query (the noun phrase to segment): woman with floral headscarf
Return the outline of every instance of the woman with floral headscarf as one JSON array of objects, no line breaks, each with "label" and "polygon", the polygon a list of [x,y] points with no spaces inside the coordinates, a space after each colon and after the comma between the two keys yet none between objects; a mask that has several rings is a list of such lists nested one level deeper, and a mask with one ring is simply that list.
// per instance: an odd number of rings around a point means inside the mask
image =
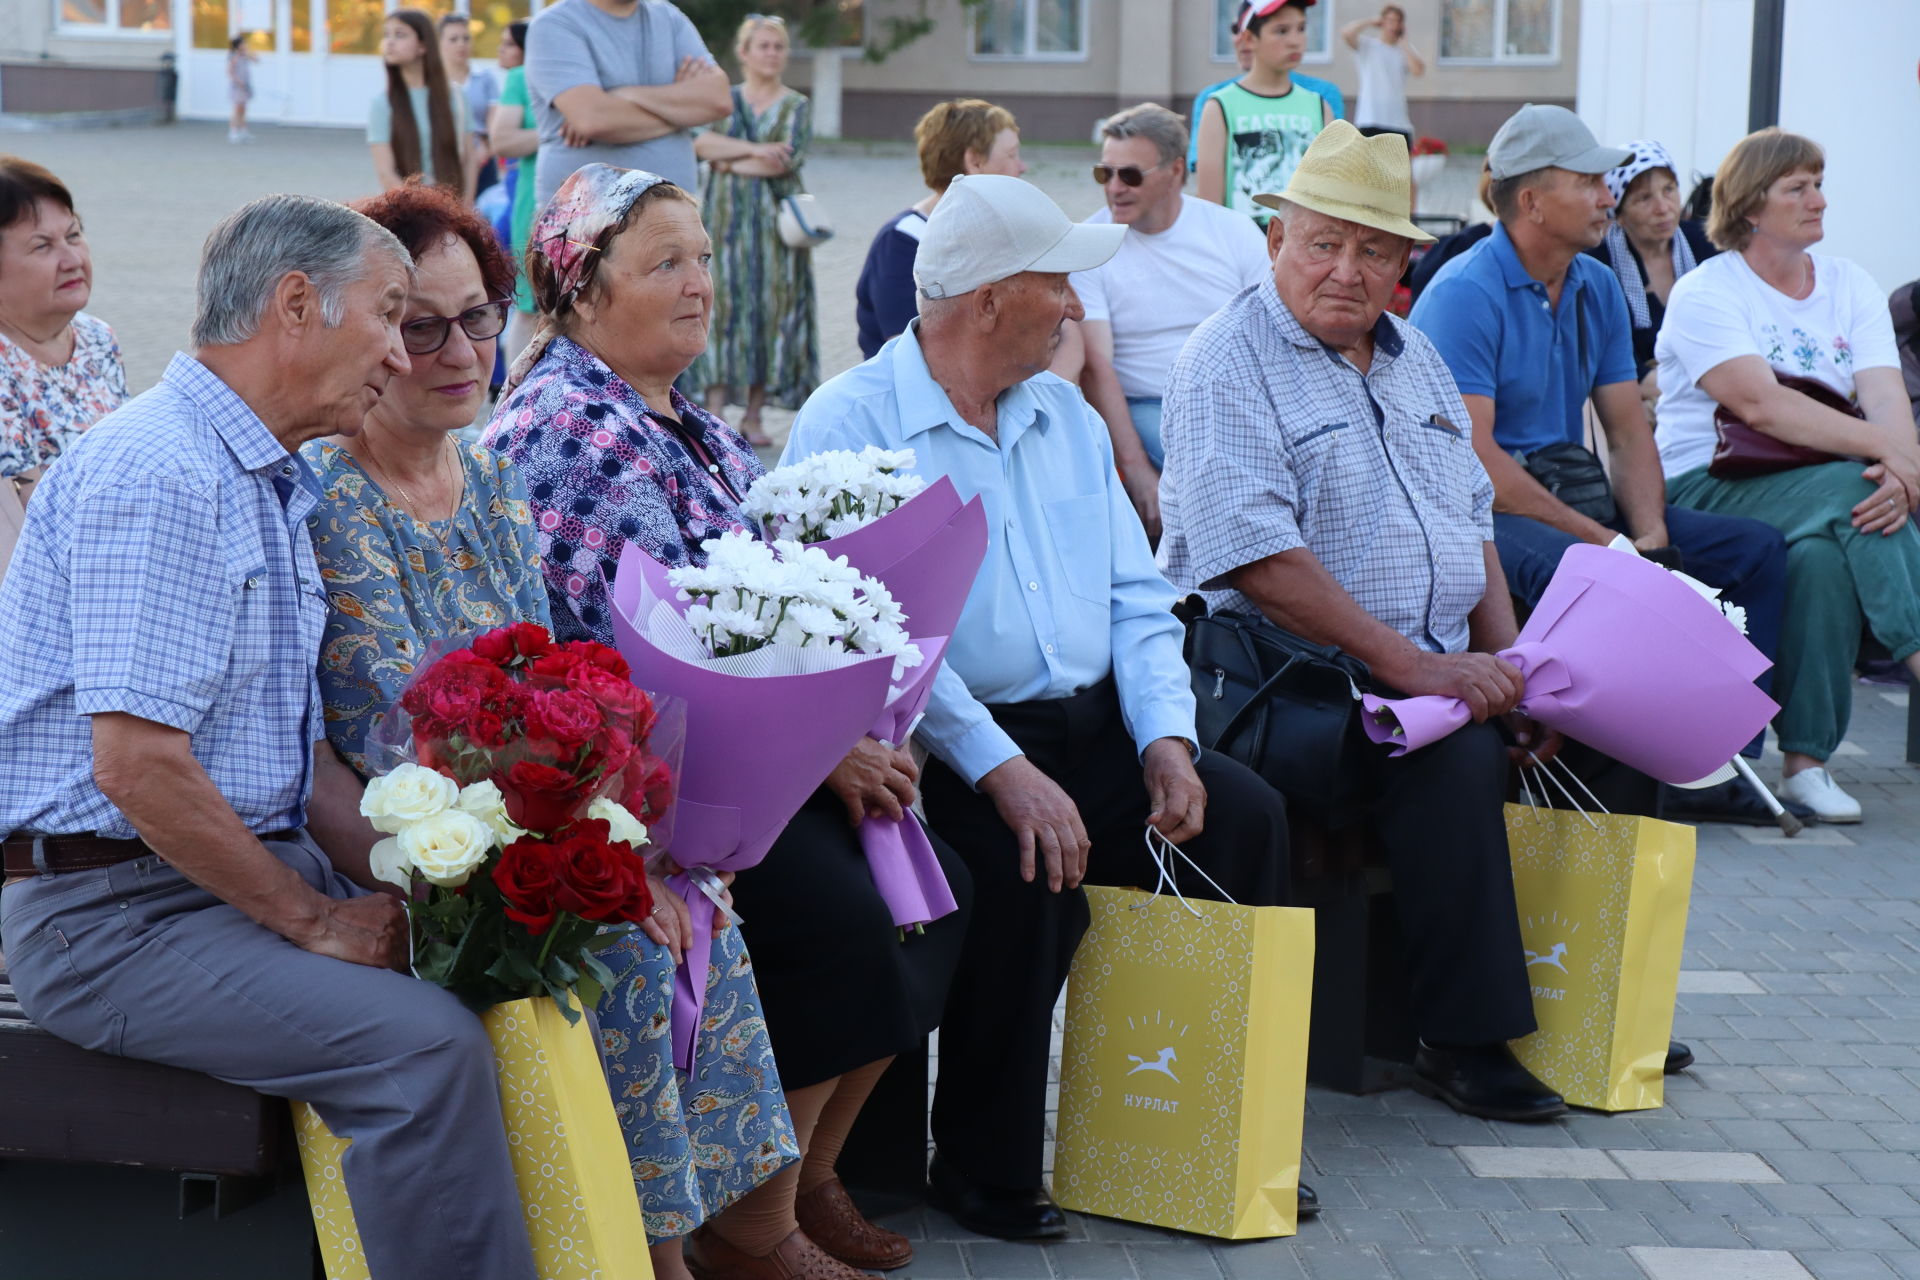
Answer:
[{"label": "woman with floral headscarf", "polygon": [[1609,264],[1622,284],[1631,321],[1633,349],[1644,400],[1657,400],[1658,392],[1654,377],[1654,346],[1673,284],[1694,267],[1717,254],[1701,221],[1682,218],[1683,197],[1678,186],[1676,166],[1669,152],[1658,141],[1642,140],[1624,144],[1632,154],[1626,162],[1606,173],[1604,179],[1616,202],[1604,241],[1588,252]]},{"label": "woman with floral headscarf", "polygon": [[[705,347],[712,299],[711,243],[689,194],[654,174],[593,164],[570,175],[540,215],[528,242],[529,275],[542,323],[513,369],[485,441],[517,462],[528,483],[557,634],[613,642],[606,587],[629,540],[667,566],[705,563],[702,542],[732,530],[752,531],[739,506],[763,468],[743,437],[672,388]],[[918,769],[903,750],[866,738],[789,823],[762,863],[742,872],[733,888],[752,940],[767,1029],[803,1157],[693,1236],[689,1259],[700,1280],[859,1280],[855,1267],[898,1268],[914,1256],[907,1239],[867,1222],[837,1179],[834,1162],[866,1098],[894,1055],[918,1045],[938,1021],[964,932],[971,887],[963,866],[936,837],[932,841],[961,909],[902,939],[874,884],[855,829],[868,812],[897,817],[914,801]]]}]

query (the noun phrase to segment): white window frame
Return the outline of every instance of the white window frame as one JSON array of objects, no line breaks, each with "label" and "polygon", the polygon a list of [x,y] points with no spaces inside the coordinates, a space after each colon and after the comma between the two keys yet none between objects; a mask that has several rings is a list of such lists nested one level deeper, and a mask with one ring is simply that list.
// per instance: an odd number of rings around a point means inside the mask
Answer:
[{"label": "white window frame", "polygon": [[[1303,57],[1302,65],[1324,65],[1334,61],[1334,44],[1338,37],[1338,26],[1335,14],[1337,0],[1320,0],[1314,9],[1325,13],[1327,45],[1323,51],[1308,50]],[[1237,61],[1231,46],[1231,41],[1223,24],[1216,26],[1210,60],[1214,64],[1229,66],[1236,65]],[[1214,0],[1217,18],[1218,0]],[[1232,0],[1236,8],[1240,0]]]},{"label": "white window frame", "polygon": [[[85,39],[153,41],[174,42],[176,26],[155,30],[121,27],[120,22],[121,0],[102,0],[108,20],[102,24],[69,22],[64,16],[62,0],[47,0],[52,7],[53,31],[61,37],[77,37]],[[170,20],[177,16],[170,0],[167,9]]]},{"label": "white window frame", "polygon": [[970,16],[967,31],[968,61],[991,63],[1085,63],[1090,57],[1091,29],[1089,19],[1089,0],[1077,0],[1079,17],[1078,27],[1084,46],[1077,52],[1033,52],[1038,21],[1037,0],[1017,0],[1023,5],[1027,18],[1024,44],[1029,52],[1009,54],[982,54],[977,51],[978,25],[984,15],[976,10]]},{"label": "white window frame", "polygon": [[1552,66],[1560,64],[1564,7],[1562,0],[1551,0],[1551,48],[1548,54],[1506,55],[1508,9],[1512,0],[1492,0],[1495,6],[1493,41],[1494,54],[1490,57],[1448,56],[1436,49],[1436,63],[1443,66],[1480,67]]}]

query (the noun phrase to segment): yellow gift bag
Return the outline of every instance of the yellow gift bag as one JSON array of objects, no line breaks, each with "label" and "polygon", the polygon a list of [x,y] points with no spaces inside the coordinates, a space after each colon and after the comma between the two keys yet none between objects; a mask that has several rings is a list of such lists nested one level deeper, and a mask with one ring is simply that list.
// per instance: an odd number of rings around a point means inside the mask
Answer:
[{"label": "yellow gift bag", "polygon": [[1103,888],[1088,888],[1092,925],[1076,954],[1069,979],[1053,1188],[1059,1204],[1074,1210],[1230,1239],[1292,1235],[1296,1219],[1314,939],[1312,911],[1295,908],[1252,907]]},{"label": "yellow gift bag", "polygon": [[[541,996],[494,1006],[482,1018],[494,1046],[504,1118],[524,1212],[541,1280],[652,1280],[637,1193],[592,1030],[585,1020],[570,1025],[552,1000]],[[341,1156],[350,1143],[333,1136],[310,1106],[293,1103],[296,1136],[328,1280],[371,1280],[341,1173]]]},{"label": "yellow gift bag", "polygon": [[1507,805],[1506,820],[1514,884],[1539,1030],[1512,1045],[1521,1063],[1573,1105],[1607,1112],[1655,1108],[1663,1104],[1664,1065],[1671,1033],[1695,855],[1694,828],[1637,816]]}]

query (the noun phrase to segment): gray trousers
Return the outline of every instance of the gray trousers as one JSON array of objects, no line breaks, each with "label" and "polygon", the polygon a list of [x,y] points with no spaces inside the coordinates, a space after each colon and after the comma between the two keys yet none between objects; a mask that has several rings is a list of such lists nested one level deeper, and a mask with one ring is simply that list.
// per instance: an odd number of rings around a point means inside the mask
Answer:
[{"label": "gray trousers", "polygon": [[[55,1035],[90,1049],[197,1070],[271,1095],[309,1101],[335,1134],[352,1140],[343,1171],[373,1280],[532,1280],[536,1273],[508,1155],[490,1043],[478,1019],[445,990],[413,978],[306,952],[194,885],[155,856],[92,871],[43,876],[7,887],[0,896],[0,935],[19,1002],[34,1021]],[[337,899],[364,895],[304,836],[265,846],[316,890]]]}]

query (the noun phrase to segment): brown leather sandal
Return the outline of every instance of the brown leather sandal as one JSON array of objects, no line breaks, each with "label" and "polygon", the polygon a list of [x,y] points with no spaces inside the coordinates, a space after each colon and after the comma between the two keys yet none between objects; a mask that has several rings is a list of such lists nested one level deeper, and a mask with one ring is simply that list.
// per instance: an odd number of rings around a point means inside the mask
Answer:
[{"label": "brown leather sandal", "polygon": [[910,1263],[915,1253],[906,1237],[870,1223],[856,1206],[841,1182],[836,1178],[796,1198],[795,1213],[803,1231],[825,1251],[846,1264],[868,1269],[892,1270]]},{"label": "brown leather sandal", "polygon": [[761,1256],[750,1255],[729,1244],[715,1232],[702,1228],[690,1237],[686,1255],[688,1267],[697,1280],[864,1280],[861,1273],[836,1260],[800,1230],[789,1233],[771,1253]]}]

